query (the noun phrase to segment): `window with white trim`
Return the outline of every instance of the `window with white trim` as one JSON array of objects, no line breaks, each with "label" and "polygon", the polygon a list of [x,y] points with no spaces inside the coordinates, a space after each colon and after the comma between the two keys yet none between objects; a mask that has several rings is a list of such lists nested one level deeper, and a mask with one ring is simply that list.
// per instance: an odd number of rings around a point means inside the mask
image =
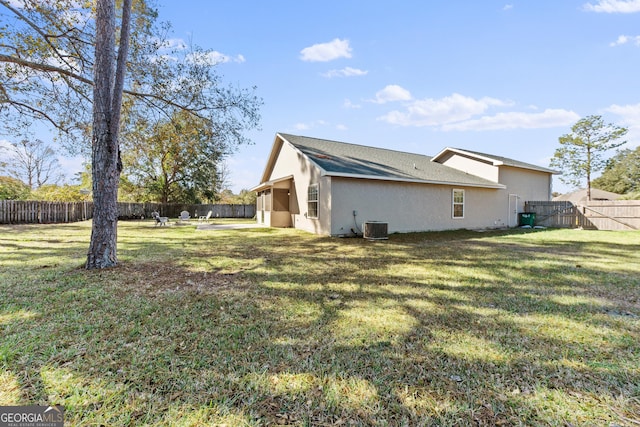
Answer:
[{"label": "window with white trim", "polygon": [[460,219],[464,218],[464,210],[465,194],[465,190],[461,189],[452,189],[452,217],[455,219]]},{"label": "window with white trim", "polygon": [[318,218],[319,196],[319,188],[318,184],[313,184],[308,186],[307,205],[307,216],[310,218]]}]

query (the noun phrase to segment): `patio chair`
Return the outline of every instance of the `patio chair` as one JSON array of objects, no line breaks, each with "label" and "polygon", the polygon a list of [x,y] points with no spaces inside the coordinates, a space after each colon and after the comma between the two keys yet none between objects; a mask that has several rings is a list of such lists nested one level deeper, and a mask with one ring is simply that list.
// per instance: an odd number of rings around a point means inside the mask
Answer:
[{"label": "patio chair", "polygon": [[152,212],[152,218],[154,218],[156,222],[155,226],[164,226],[168,224],[169,217],[161,217],[157,211],[153,211],[155,212]]},{"label": "patio chair", "polygon": [[206,216],[199,216],[199,221],[202,222],[206,222],[208,223],[212,215],[212,211],[210,209],[207,214]]},{"label": "patio chair", "polygon": [[190,218],[191,218],[189,212],[187,211],[182,211],[179,216],[178,219],[180,222],[189,222]]}]

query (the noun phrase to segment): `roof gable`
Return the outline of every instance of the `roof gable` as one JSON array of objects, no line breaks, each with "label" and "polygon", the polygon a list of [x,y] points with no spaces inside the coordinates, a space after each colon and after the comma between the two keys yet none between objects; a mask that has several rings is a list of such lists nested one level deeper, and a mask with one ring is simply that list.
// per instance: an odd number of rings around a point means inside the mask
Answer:
[{"label": "roof gable", "polygon": [[474,151],[447,147],[431,159],[434,162],[440,162],[448,156],[452,154],[457,154],[496,166],[507,166],[531,170],[553,174],[559,174],[559,172],[554,170],[508,158]]}]

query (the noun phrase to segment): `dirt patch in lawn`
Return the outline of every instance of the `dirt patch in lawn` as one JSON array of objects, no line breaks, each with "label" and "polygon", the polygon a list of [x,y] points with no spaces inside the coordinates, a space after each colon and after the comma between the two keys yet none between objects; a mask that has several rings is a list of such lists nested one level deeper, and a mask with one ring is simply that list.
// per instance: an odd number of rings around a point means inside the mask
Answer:
[{"label": "dirt patch in lawn", "polygon": [[195,271],[189,270],[171,263],[162,264],[149,262],[147,263],[123,263],[111,269],[94,273],[117,288],[120,292],[151,296],[163,294],[179,293],[216,294],[227,292],[235,292],[247,290],[251,283],[239,272]]}]

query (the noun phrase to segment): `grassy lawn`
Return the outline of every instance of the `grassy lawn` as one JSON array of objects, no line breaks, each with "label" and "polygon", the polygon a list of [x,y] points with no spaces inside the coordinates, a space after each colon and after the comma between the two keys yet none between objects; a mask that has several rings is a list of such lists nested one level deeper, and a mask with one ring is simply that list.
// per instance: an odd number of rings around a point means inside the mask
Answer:
[{"label": "grassy lawn", "polygon": [[640,233],[568,230],[424,233],[395,235],[383,242],[320,237],[290,229],[196,230],[194,226],[154,227],[152,222],[120,222],[119,235],[119,267],[103,271],[83,270],[91,224],[0,226],[0,405],[59,404],[66,406],[66,425],[176,425],[187,426],[210,425],[420,425],[635,426],[640,424]]}]

